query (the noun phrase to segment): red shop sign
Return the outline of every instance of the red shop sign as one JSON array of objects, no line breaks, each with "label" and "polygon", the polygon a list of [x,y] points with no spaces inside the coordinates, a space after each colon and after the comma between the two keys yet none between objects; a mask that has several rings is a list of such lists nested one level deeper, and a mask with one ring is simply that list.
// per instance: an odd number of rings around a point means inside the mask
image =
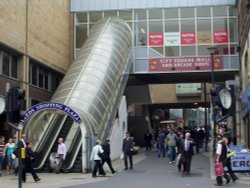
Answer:
[{"label": "red shop sign", "polygon": [[191,44],[195,44],[196,42],[195,36],[195,32],[181,32],[181,44],[184,45]]},{"label": "red shop sign", "polygon": [[[180,72],[199,71],[211,71],[211,57],[209,56],[198,56],[196,57],[183,57],[163,58],[159,58],[149,59],[149,66],[148,68],[149,72]],[[214,68],[215,70],[219,70],[223,69],[223,65],[222,58],[221,56],[217,56],[215,57],[214,58]]]},{"label": "red shop sign", "polygon": [[149,46],[163,46],[163,32],[155,32],[153,33],[149,33],[148,39],[149,43]]},{"label": "red shop sign", "polygon": [[221,43],[228,43],[228,32],[225,30],[216,30],[218,31],[213,31],[213,37],[214,43],[218,43],[216,44]]}]

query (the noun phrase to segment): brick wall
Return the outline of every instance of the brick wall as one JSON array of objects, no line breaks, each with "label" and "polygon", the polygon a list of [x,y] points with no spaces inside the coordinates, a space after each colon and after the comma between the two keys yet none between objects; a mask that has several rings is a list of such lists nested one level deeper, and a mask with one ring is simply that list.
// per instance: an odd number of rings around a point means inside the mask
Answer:
[{"label": "brick wall", "polygon": [[57,1],[49,0],[0,0],[0,42],[24,54],[25,54],[26,43],[27,41],[27,55],[55,69],[64,73],[71,63],[72,42],[71,38],[72,32],[71,22],[72,18],[69,11],[69,0],[55,0]]}]

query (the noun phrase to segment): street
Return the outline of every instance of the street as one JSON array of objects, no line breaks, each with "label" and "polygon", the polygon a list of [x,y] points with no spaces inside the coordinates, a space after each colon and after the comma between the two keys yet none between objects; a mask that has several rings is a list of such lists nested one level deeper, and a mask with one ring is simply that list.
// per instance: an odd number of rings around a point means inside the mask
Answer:
[{"label": "street", "polygon": [[[178,172],[176,164],[169,164],[167,158],[157,158],[155,153],[149,153],[147,158],[139,163],[135,165],[133,170],[122,171],[109,178],[97,177],[100,181],[84,184],[85,188],[108,188],[112,187],[127,188],[150,188],[155,187],[159,188],[164,187],[176,188],[189,187],[193,188],[210,187],[215,187],[215,180],[211,180],[210,175],[210,167],[209,158],[201,154],[194,155],[192,162],[191,175],[187,176],[182,176],[182,172]],[[245,184],[240,182],[232,182],[229,184],[224,184],[224,186],[228,187],[249,188],[249,184]],[[83,185],[77,185],[73,186],[67,186],[67,188],[78,188],[83,187]],[[65,186],[61,188],[66,188]],[[110,173],[107,174],[110,175]]]}]

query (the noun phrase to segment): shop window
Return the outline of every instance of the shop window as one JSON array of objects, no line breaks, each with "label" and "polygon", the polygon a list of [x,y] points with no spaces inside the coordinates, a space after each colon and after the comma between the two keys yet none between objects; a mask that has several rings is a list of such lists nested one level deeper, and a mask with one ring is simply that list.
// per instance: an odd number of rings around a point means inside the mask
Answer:
[{"label": "shop window", "polygon": [[76,42],[75,40],[76,44],[76,48],[81,48],[83,44],[87,38],[87,24],[80,24],[82,25],[77,25],[76,28],[76,40],[75,38]]},{"label": "shop window", "polygon": [[208,56],[209,55],[210,57],[210,54],[208,50],[208,47],[210,47],[210,45],[199,45],[198,48],[198,56]]},{"label": "shop window", "polygon": [[143,46],[147,45],[147,38],[148,34],[147,29],[147,22],[135,22],[134,25],[134,29],[135,45],[138,46]]},{"label": "shop window", "polygon": [[198,7],[197,10],[197,15],[198,19],[200,17],[210,17],[211,16],[210,7]]},{"label": "shop window", "polygon": [[184,56],[195,56],[195,46],[182,46],[181,49],[181,55]]},{"label": "shop window", "polygon": [[179,17],[178,12],[179,9],[177,8],[168,8],[170,9],[165,9],[165,18],[167,19],[178,18]]},{"label": "shop window", "polygon": [[162,9],[149,9],[149,19],[162,19]]},{"label": "shop window", "polygon": [[182,20],[181,23],[181,31],[184,32],[195,32],[195,21],[193,20]]},{"label": "shop window", "polygon": [[227,18],[222,18],[224,19],[214,19],[213,22],[213,26],[214,30],[227,30]]},{"label": "shop window", "polygon": [[181,18],[194,18],[194,8],[181,8]]},{"label": "shop window", "polygon": [[236,9],[234,6],[230,6],[229,9],[229,16],[237,16]]},{"label": "shop window", "polygon": [[102,20],[102,12],[89,12],[89,22],[96,22],[100,20],[101,18]]},{"label": "shop window", "polygon": [[178,20],[174,20],[176,21],[165,21],[165,32],[179,32],[179,24]]},{"label": "shop window", "polygon": [[238,39],[237,34],[237,28],[236,19],[229,19],[229,30],[230,42],[237,42],[237,37]]},{"label": "shop window", "polygon": [[213,17],[223,17],[221,16],[226,17],[227,15],[227,6],[217,6],[213,7]]},{"label": "shop window", "polygon": [[106,11],[108,12],[104,12],[104,17],[117,17],[117,11]]},{"label": "shop window", "polygon": [[163,23],[160,21],[152,21],[150,22],[149,23],[149,33],[154,32],[163,32]]},{"label": "shop window", "polygon": [[135,19],[136,20],[147,20],[147,17],[146,10],[144,9],[140,10],[136,10],[134,11]]},{"label": "shop window", "polygon": [[119,17],[123,19],[124,20],[132,20],[132,11],[131,10],[129,11],[119,11]]},{"label": "shop window", "polygon": [[162,57],[163,55],[163,47],[151,47],[150,50],[151,48],[149,56],[152,57],[152,56],[157,57],[157,56]]},{"label": "shop window", "polygon": [[87,20],[87,13],[85,12],[83,13],[76,13],[76,21],[77,23],[81,23],[85,22],[86,24]]},{"label": "shop window", "polygon": [[181,47],[177,46],[172,46],[174,47],[165,47],[165,55],[166,57],[171,56],[179,56],[179,48]]}]

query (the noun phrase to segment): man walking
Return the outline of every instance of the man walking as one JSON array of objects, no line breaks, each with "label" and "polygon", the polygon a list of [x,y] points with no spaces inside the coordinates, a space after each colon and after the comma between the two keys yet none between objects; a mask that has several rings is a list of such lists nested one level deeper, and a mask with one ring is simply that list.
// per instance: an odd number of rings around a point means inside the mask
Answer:
[{"label": "man walking", "polygon": [[178,139],[177,135],[175,134],[171,128],[170,127],[169,132],[166,138],[166,144],[168,148],[169,159],[169,163],[171,164],[175,161],[176,153],[176,146]]},{"label": "man walking", "polygon": [[184,166],[183,175],[190,175],[191,162],[193,154],[194,154],[193,147],[195,145],[193,141],[190,137],[191,137],[191,134],[190,133],[186,133],[185,136],[185,138],[181,144],[180,149],[181,156],[181,160],[183,161]]},{"label": "man walking", "polygon": [[104,154],[102,160],[102,167],[106,161],[106,163],[107,163],[113,175],[114,174],[116,173],[116,170],[113,169],[110,156],[110,140],[108,139],[107,138],[103,144],[102,143],[102,148],[104,152]]},{"label": "man walking", "polygon": [[133,168],[133,163],[132,150],[134,145],[134,141],[133,138],[129,137],[130,136],[128,132],[125,134],[125,138],[123,140],[123,145],[122,150],[124,154],[124,163],[125,167],[124,170],[127,170],[128,168],[128,159],[129,157],[130,169],[131,171]]},{"label": "man walking", "polygon": [[56,156],[58,160],[58,163],[56,168],[56,172],[57,174],[60,173],[63,163],[66,157],[66,153],[67,151],[66,146],[63,142],[63,138],[59,138],[58,143],[57,154]]}]

